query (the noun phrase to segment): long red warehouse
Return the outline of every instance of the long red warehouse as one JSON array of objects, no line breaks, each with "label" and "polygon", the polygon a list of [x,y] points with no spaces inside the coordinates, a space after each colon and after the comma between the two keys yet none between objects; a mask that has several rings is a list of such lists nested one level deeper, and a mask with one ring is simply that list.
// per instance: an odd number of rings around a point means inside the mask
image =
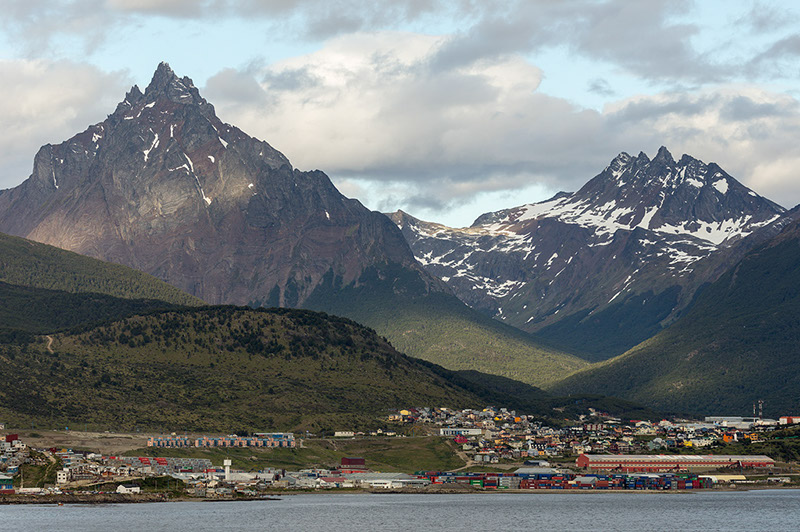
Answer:
[{"label": "long red warehouse", "polygon": [[605,455],[581,454],[576,461],[577,467],[588,470],[630,472],[659,472],[701,470],[710,470],[729,467],[734,468],[774,468],[774,460],[764,455]]}]

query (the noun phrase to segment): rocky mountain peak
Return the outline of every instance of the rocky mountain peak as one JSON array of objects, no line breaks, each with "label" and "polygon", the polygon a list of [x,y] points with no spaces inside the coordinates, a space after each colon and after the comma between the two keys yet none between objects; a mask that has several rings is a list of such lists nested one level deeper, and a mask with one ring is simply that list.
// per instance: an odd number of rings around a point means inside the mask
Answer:
[{"label": "rocky mountain peak", "polygon": [[625,152],[621,152],[617,157],[613,159],[606,169],[616,176],[621,174],[628,165],[632,163],[635,159]]},{"label": "rocky mountain peak", "polygon": [[163,89],[170,83],[178,78],[168,63],[161,61],[155,71],[150,83],[147,88],[146,91]]},{"label": "rocky mountain peak", "polygon": [[323,172],[297,172],[285,156],[268,144],[219,119],[188,77],[179,78],[166,63],[160,63],[144,93],[134,85],[110,117],[58,144],[43,146],[35,157],[33,175],[19,186],[0,195],[0,230],[145,271],[209,302],[243,304],[254,301],[290,306],[301,304],[324,283],[354,284],[367,270],[374,273],[391,264],[420,280],[423,288],[446,288],[419,268],[401,234],[386,217],[342,196]]},{"label": "rocky mountain peak", "polygon": [[201,97],[198,90],[194,85],[192,80],[186,76],[179,78],[166,62],[161,62],[158,66],[149,85],[145,90],[145,98],[148,103],[155,101],[160,97],[165,97],[173,102],[181,104],[207,104],[206,100]]},{"label": "rocky mountain peak", "polygon": [[656,163],[660,163],[668,165],[674,165],[675,161],[672,155],[669,151],[665,146],[661,146],[658,151],[656,157],[650,162]]},{"label": "rocky mountain peak", "polygon": [[139,103],[143,99],[144,95],[139,88],[138,85],[133,85],[133,87],[127,92],[123,101],[118,104],[113,115],[120,115]]}]

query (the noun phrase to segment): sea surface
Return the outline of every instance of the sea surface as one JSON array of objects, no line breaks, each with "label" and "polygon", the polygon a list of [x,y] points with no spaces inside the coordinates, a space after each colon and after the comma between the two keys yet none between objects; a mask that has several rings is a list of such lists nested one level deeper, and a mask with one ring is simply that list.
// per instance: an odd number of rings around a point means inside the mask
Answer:
[{"label": "sea surface", "polygon": [[727,531],[731,530],[778,531],[800,529],[800,490],[759,490],[746,492],[651,493],[589,492],[565,493],[417,495],[395,494],[337,494],[287,495],[276,501],[230,502],[190,502],[94,505],[0,505],[0,527],[10,531],[103,531],[110,530],[135,531],[296,530],[300,531],[361,530],[568,530]]}]

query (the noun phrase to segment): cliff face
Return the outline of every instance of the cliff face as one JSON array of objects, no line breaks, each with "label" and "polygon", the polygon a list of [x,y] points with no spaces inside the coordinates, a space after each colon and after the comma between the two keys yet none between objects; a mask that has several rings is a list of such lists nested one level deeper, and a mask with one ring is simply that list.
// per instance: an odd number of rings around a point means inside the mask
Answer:
[{"label": "cliff face", "polygon": [[161,63],[143,94],[135,85],[109,118],[60,144],[43,146],[35,156],[33,173],[21,186],[0,193],[0,230],[144,271],[211,303],[259,304],[301,306],[327,273],[342,285],[357,283],[364,270],[392,265],[407,270],[422,281],[423,290],[448,290],[419,267],[401,233],[385,216],[369,211],[358,202],[341,195],[322,171],[303,172],[293,169],[287,158],[269,145],[220,120],[189,78],[178,78],[166,63]]}]

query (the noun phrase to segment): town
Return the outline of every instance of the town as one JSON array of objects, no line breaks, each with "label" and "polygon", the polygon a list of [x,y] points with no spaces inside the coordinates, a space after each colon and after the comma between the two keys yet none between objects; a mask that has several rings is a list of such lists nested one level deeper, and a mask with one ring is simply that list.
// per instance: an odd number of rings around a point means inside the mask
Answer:
[{"label": "town", "polygon": [[[760,454],[730,454],[718,451],[737,444],[753,448],[760,442],[771,441],[780,430],[796,430],[800,416],[785,416],[775,421],[758,417],[706,417],[703,421],[674,419],[655,423],[639,420],[623,420],[596,410],[560,427],[544,425],[541,421],[505,408],[488,407],[482,410],[421,407],[394,411],[386,417],[386,426],[394,429],[368,431],[340,430],[329,440],[340,441],[385,439],[402,443],[417,438],[440,439],[465,465],[448,471],[415,470],[383,472],[371,469],[368,459],[358,456],[343,456],[335,463],[316,463],[293,471],[284,467],[235,468],[228,457],[218,463],[192,455],[191,450],[225,450],[248,449],[265,454],[277,449],[296,451],[315,441],[316,435],[306,434],[301,438],[289,432],[255,433],[250,435],[194,436],[173,434],[148,437],[146,441],[147,456],[112,455],[61,448],[33,448],[17,433],[7,433],[0,438],[0,495],[7,501],[9,496],[32,498],[70,494],[93,495],[103,493],[127,498],[157,491],[161,496],[206,498],[263,497],[274,492],[343,489],[379,491],[526,490],[688,490],[793,485],[800,481],[798,463]],[[38,478],[25,477],[25,470],[39,470]]]}]

